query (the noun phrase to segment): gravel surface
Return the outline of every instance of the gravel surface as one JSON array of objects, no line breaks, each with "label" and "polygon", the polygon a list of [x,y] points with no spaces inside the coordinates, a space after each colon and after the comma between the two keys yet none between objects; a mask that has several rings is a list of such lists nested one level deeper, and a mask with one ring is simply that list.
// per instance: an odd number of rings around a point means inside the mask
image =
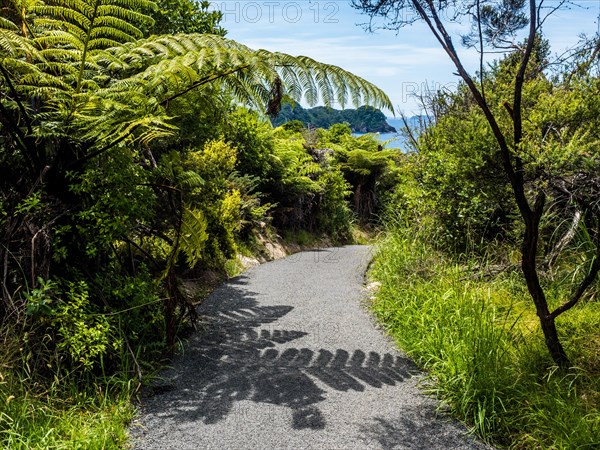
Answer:
[{"label": "gravel surface", "polygon": [[190,339],[184,352],[143,397],[138,417],[131,426],[134,449],[360,449],[364,448],[405,449],[488,449],[467,435],[464,428],[436,412],[436,403],[422,394],[417,386],[421,376],[411,361],[399,352],[375,325],[362,303],[365,298],[364,274],[371,258],[371,248],[366,246],[348,246],[301,253],[256,267],[222,285],[199,308],[203,329]]}]

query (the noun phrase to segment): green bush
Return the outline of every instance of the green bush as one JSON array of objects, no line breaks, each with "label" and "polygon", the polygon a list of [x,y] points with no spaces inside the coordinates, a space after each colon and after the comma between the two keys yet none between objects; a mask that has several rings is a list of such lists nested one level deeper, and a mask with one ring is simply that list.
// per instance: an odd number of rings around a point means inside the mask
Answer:
[{"label": "green bush", "polygon": [[332,168],[320,177],[319,182],[322,187],[322,192],[320,195],[317,215],[318,229],[333,237],[336,242],[345,242],[351,238],[351,224],[353,220],[353,216],[346,197],[352,192],[349,190],[350,186],[340,171]]},{"label": "green bush", "polygon": [[190,152],[184,162],[184,167],[196,173],[203,181],[200,186],[192,190],[188,196],[188,204],[192,207],[197,208],[202,212],[207,224],[206,229],[207,241],[205,245],[206,251],[202,257],[204,263],[213,267],[222,265],[226,259],[234,257],[236,249],[236,237],[241,225],[241,198],[240,193],[230,179],[236,165],[238,150],[222,141],[209,141],[204,146],[202,150]]}]

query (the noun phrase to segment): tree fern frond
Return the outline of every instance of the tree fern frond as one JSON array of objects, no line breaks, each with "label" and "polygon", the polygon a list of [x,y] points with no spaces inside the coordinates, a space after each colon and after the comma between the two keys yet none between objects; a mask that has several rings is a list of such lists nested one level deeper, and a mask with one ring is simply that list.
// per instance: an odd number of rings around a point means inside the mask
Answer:
[{"label": "tree fern frond", "polygon": [[92,22],[91,18],[94,13],[94,9],[89,10],[82,12],[74,8],[64,4],[60,5],[41,4],[33,7],[33,12],[40,17],[36,24],[39,25],[52,25],[63,29],[72,26],[77,26],[84,31],[92,26]]},{"label": "tree fern frond", "polygon": [[118,46],[120,42],[118,40],[105,37],[99,37],[101,38],[91,39],[88,42],[88,48],[90,51],[107,48],[115,46]]},{"label": "tree fern frond", "polygon": [[31,41],[18,33],[18,27],[9,20],[2,18],[2,22],[0,22],[0,50],[5,57],[18,58],[23,57],[27,55],[35,57],[37,50]]},{"label": "tree fern frond", "polygon": [[[142,36],[143,34],[140,29],[136,27],[126,20],[116,15],[110,15],[110,11],[114,14],[116,12],[124,16],[128,14],[123,14],[120,9],[111,8],[109,9],[98,7],[98,16],[94,22],[94,27],[92,31],[102,27],[107,36],[111,37],[115,33],[119,31],[125,35],[124,39],[120,42],[126,42]],[[131,12],[130,16],[134,17],[139,20],[146,16]],[[106,12],[106,15],[101,13]]]},{"label": "tree fern frond", "polygon": [[52,64],[51,61],[55,61],[59,64],[69,65],[67,66],[73,67],[73,63],[78,61],[81,56],[81,51],[69,50],[62,48],[51,47],[41,50],[40,53],[47,63]]},{"label": "tree fern frond", "polygon": [[[96,46],[96,48],[107,48],[120,45],[121,43],[130,39],[130,35],[127,33],[118,29],[111,28],[110,26],[106,26],[102,25],[94,28],[90,33],[90,40],[96,40],[103,39],[111,41],[109,45],[105,47]],[[107,36],[111,36],[111,39],[107,38]]]},{"label": "tree fern frond", "polygon": [[[107,0],[106,3],[109,3],[136,11],[154,11],[158,9],[158,7],[156,3],[150,0]],[[148,17],[144,20],[148,20],[151,24],[155,21],[149,16],[145,16]]]},{"label": "tree fern frond", "polygon": [[[100,20],[107,20],[111,19],[118,20],[121,25],[115,27],[124,30],[129,29],[132,36],[139,37],[143,36],[143,34],[138,27],[136,27],[132,24],[149,24],[154,21],[147,15],[138,11],[146,8],[141,7],[142,1],[139,7],[132,9],[131,5],[125,6],[119,6],[115,1],[111,1],[97,7],[97,14]],[[151,6],[146,2],[145,2],[147,7]]]},{"label": "tree fern frond", "polygon": [[187,262],[190,267],[194,267],[201,259],[205,243],[208,238],[207,230],[207,222],[202,211],[186,207],[182,214],[182,218],[180,238],[180,249],[186,257]]},{"label": "tree fern frond", "polygon": [[12,21],[1,16],[0,17],[0,30],[10,31],[14,32],[18,32],[19,30],[18,26],[12,22]]},{"label": "tree fern frond", "polygon": [[[82,51],[84,48],[85,33],[77,27],[70,27],[70,30],[65,30],[55,29],[43,32],[45,33],[34,40],[38,47],[43,48],[62,48],[66,50],[71,49],[76,49]],[[44,20],[42,25],[50,27],[53,27],[55,23],[61,24],[59,20]]]},{"label": "tree fern frond", "polygon": [[[115,62],[121,60],[128,64],[135,63],[148,64],[142,77],[150,79],[154,76],[175,79],[164,72],[186,71],[183,66],[193,64],[200,80],[205,74],[230,72],[230,76],[223,76],[221,81],[245,101],[250,100],[253,105],[265,106],[270,90],[270,83],[277,78],[282,79],[284,84],[284,94],[296,100],[300,100],[302,95],[310,105],[322,100],[327,104],[339,103],[344,107],[351,98],[357,107],[367,103],[376,107],[392,109],[392,105],[385,93],[363,79],[335,66],[320,63],[308,57],[294,57],[281,53],[275,53],[264,50],[254,51],[243,45],[219,36],[191,34],[190,35],[156,36],[109,50],[113,58],[110,69],[117,69]],[[174,59],[185,55],[184,59],[178,59],[179,65],[166,65],[160,61],[167,59]],[[190,83],[194,83],[193,77],[187,77]],[[120,67],[127,67],[124,63]]]},{"label": "tree fern frond", "polygon": [[301,167],[298,173],[303,176],[307,176],[312,175],[319,174],[323,172],[323,168],[318,164],[314,163],[310,163]]},{"label": "tree fern frond", "polygon": [[57,6],[62,6],[70,9],[79,12],[87,17],[93,16],[94,12],[94,3],[84,0],[64,0]]},{"label": "tree fern frond", "polygon": [[[60,101],[64,102],[68,100],[71,96],[66,96],[64,89],[60,89],[56,87],[50,86],[37,86],[33,85],[29,87],[24,89],[23,88],[23,92],[33,97],[44,99],[53,99],[54,103]],[[37,119],[39,115],[36,115],[36,119]]]},{"label": "tree fern frond", "polygon": [[177,183],[182,189],[189,190],[200,187],[204,185],[204,181],[200,175],[195,171],[191,170],[187,170],[180,173],[177,177]]},{"label": "tree fern frond", "polygon": [[69,85],[60,80],[60,78],[56,77],[49,77],[45,74],[42,74],[34,72],[30,72],[30,73],[26,75],[19,79],[20,86],[22,86],[24,90],[27,90],[27,87],[43,89],[41,88],[52,88],[61,90],[65,91],[69,90]]},{"label": "tree fern frond", "polygon": [[[86,88],[94,88],[95,84],[85,80],[90,76],[94,77],[95,73],[85,72],[96,64],[95,61],[102,57],[107,48],[119,46],[126,42],[134,41],[143,35],[138,25],[147,23],[153,19],[139,11],[144,8],[155,8],[156,4],[143,0],[129,2],[109,0],[46,0],[46,3],[37,5],[32,8],[37,17],[35,24],[40,31],[39,36],[36,40],[38,45],[43,48],[59,48],[65,51],[74,50],[79,53],[70,58],[78,67],[78,75],[72,82],[77,93]],[[94,71],[98,73],[98,67],[93,67]]]}]

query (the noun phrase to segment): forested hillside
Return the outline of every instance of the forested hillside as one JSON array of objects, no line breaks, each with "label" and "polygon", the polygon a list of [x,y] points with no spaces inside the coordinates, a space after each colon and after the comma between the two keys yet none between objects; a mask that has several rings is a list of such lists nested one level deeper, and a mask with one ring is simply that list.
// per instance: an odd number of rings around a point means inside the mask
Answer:
[{"label": "forested hillside", "polygon": [[294,105],[284,104],[279,113],[272,121],[274,126],[278,126],[293,120],[297,120],[303,123],[307,127],[324,128],[326,129],[335,124],[342,123],[347,123],[353,132],[372,132],[389,133],[398,131],[387,122],[386,117],[380,110],[365,106],[355,109],[347,109],[341,110],[319,106],[307,109],[303,108],[300,104],[296,103]]}]

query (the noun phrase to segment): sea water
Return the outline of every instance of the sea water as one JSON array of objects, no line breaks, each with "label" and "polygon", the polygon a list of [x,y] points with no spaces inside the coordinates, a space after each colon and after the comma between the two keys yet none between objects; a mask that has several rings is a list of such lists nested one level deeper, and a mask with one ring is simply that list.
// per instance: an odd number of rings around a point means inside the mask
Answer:
[{"label": "sea water", "polygon": [[384,148],[399,148],[403,151],[407,151],[405,137],[399,133],[352,133],[353,136],[357,137],[361,136],[365,134],[372,134],[383,144]]}]

